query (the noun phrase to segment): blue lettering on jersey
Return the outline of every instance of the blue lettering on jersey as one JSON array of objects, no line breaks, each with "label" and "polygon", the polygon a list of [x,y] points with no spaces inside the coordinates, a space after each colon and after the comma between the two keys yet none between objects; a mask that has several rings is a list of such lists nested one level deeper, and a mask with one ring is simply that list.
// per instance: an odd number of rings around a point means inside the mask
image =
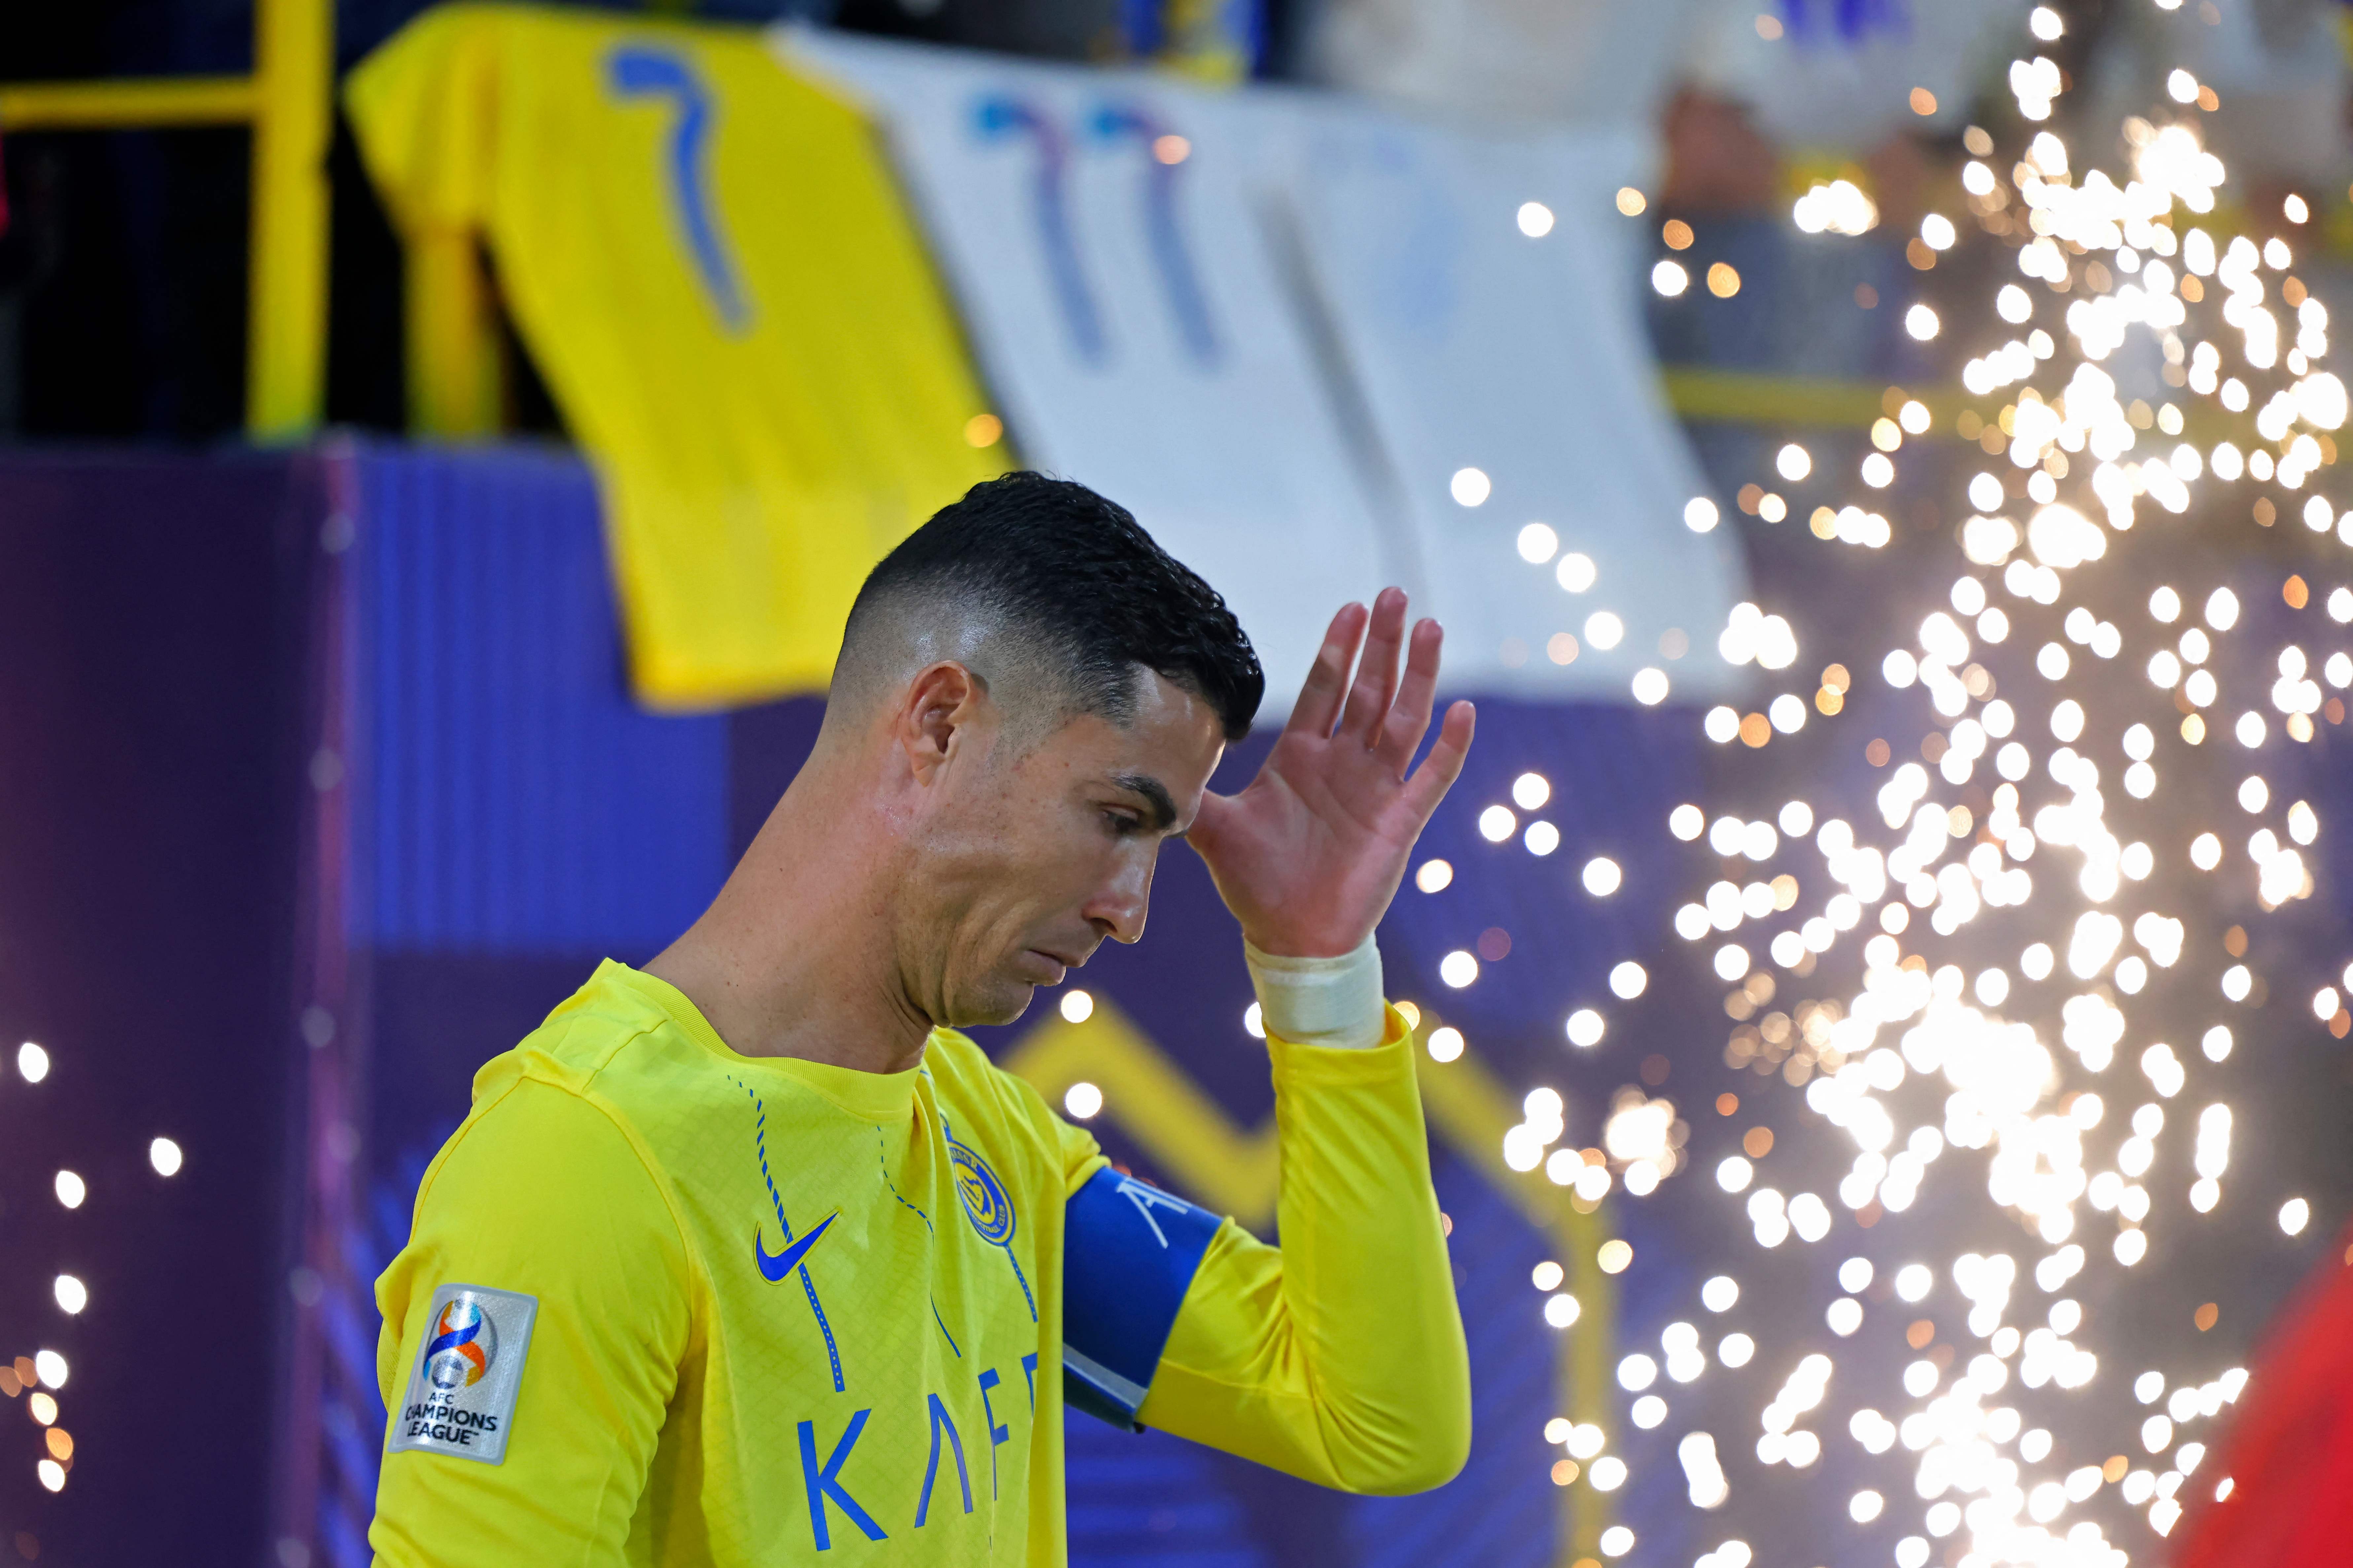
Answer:
[{"label": "blue lettering on jersey", "polygon": [[983,1371],[978,1380],[984,1408],[985,1419],[991,1443],[992,1481],[992,1499],[997,1497],[997,1462],[996,1450],[1009,1439],[1009,1427],[997,1425],[989,1400],[989,1394],[1001,1382],[999,1373],[994,1368]]},{"label": "blue lettering on jersey", "polygon": [[797,1424],[798,1445],[804,1473],[805,1489],[817,1550],[830,1551],[831,1542],[824,1501],[829,1498],[871,1542],[887,1539],[884,1531],[840,1483],[839,1476],[872,1411],[864,1408],[855,1413],[843,1435],[821,1468],[817,1460],[814,1423],[805,1419]]},{"label": "blue lettering on jersey", "polygon": [[914,1522],[917,1529],[925,1524],[940,1461],[942,1435],[944,1431],[953,1454],[963,1500],[963,1511],[968,1515],[974,1511],[974,1502],[959,1435],[938,1394],[931,1394],[927,1396],[930,1419],[930,1452]]}]

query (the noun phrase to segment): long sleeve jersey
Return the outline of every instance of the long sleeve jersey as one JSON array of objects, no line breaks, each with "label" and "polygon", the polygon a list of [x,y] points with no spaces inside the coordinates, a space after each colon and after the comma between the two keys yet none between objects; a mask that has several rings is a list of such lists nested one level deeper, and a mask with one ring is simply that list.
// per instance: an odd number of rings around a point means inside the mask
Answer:
[{"label": "long sleeve jersey", "polygon": [[935,1031],[918,1068],[892,1075],[734,1053],[675,987],[609,961],[533,1034],[477,1075],[472,1110],[424,1176],[409,1242],[378,1282],[379,1373],[390,1416],[371,1545],[387,1568],[818,1563],[1060,1565],[1066,1561],[1061,1420],[1066,1392],[1092,1411],[1207,1443],[1328,1486],[1368,1493],[1419,1490],[1454,1475],[1470,1441],[1467,1366],[1404,1022],[1390,1011],[1384,1043],[1360,1051],[1271,1041],[1282,1166],[1280,1247],[1110,1167],[1094,1142],[957,1033]]}]

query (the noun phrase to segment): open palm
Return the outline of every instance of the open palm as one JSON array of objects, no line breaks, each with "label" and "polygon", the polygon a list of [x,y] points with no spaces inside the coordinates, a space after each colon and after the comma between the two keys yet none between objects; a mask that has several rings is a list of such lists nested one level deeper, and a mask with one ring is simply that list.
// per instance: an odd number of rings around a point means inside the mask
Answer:
[{"label": "open palm", "polygon": [[1335,616],[1285,729],[1254,782],[1236,795],[1207,795],[1188,836],[1249,941],[1262,952],[1290,956],[1336,956],[1352,951],[1374,930],[1393,897],[1419,834],[1461,770],[1473,732],[1474,711],[1468,701],[1451,704],[1427,758],[1409,774],[1407,770],[1431,721],[1443,633],[1436,622],[1425,619],[1407,633],[1407,596],[1392,587],[1380,594],[1371,610],[1352,603]]}]

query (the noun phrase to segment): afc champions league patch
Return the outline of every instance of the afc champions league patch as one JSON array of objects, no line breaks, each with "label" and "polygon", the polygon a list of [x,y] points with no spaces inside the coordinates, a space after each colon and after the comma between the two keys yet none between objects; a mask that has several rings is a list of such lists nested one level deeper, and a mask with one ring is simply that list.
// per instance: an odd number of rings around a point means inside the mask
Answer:
[{"label": "afc champions league patch", "polygon": [[496,1465],[503,1460],[537,1308],[535,1297],[482,1287],[453,1284],[438,1287],[431,1299],[424,1340],[399,1406],[393,1415],[387,1452],[413,1450],[448,1454]]}]

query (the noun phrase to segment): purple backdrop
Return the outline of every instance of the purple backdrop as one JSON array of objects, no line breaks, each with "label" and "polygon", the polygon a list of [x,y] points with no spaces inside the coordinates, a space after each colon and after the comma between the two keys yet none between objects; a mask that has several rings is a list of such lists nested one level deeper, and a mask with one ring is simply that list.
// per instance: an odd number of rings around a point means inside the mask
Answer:
[{"label": "purple backdrop", "polygon": [[[53,1067],[37,1086],[0,1065],[0,1362],[53,1348],[69,1359],[58,1422],[73,1435],[74,1464],[62,1494],[49,1495],[34,1478],[43,1438],[18,1399],[0,1402],[0,1554],[72,1563],[257,1562],[262,1555],[282,1352],[290,1331],[286,1163],[292,1124],[288,978],[302,757],[299,743],[302,609],[321,504],[316,466],[287,458],[108,455],[0,459],[0,1037],[46,1047]],[[150,1167],[146,1147],[159,1134],[183,1145],[185,1168],[167,1182]],[[68,1318],[50,1294],[59,1271],[87,1282],[89,1309]],[[51,1188],[59,1168],[86,1178],[88,1201],[69,1212]]]}]

